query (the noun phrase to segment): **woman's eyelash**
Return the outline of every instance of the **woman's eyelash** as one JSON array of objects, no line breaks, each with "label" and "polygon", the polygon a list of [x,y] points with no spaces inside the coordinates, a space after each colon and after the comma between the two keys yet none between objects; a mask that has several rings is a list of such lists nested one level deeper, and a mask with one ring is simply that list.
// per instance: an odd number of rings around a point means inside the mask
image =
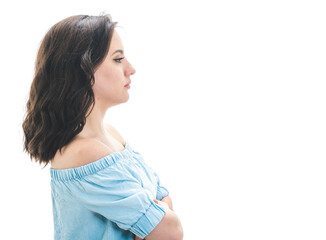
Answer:
[{"label": "woman's eyelash", "polygon": [[119,59],[114,59],[116,62],[121,63],[120,61],[125,58],[117,58]]}]

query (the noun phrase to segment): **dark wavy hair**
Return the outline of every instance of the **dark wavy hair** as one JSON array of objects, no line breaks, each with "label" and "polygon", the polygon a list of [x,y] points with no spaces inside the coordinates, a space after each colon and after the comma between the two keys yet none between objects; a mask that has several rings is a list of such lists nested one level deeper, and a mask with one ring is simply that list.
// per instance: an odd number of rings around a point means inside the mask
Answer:
[{"label": "dark wavy hair", "polygon": [[94,75],[95,70],[100,63],[104,60],[108,52],[114,29],[118,22],[112,22],[110,14],[104,14],[99,16],[77,15],[66,18],[57,23],[49,29],[42,41],[39,48],[35,65],[35,71],[29,94],[29,98],[26,105],[26,112],[22,125],[24,136],[24,151],[28,153],[31,160],[34,158],[36,162],[45,163],[45,167],[55,155],[58,149],[61,153],[62,148],[70,142],[77,134],[81,132],[86,122],[86,118],[92,110],[95,103],[94,94],[92,88],[95,80]]}]

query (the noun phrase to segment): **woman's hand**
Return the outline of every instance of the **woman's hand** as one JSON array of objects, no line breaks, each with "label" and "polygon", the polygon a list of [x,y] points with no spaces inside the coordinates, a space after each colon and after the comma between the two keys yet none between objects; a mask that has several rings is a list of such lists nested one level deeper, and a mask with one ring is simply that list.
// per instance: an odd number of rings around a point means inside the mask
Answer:
[{"label": "woman's hand", "polygon": [[153,201],[157,204],[161,206],[165,209],[166,213],[168,211],[172,211],[171,210],[168,204],[165,202],[155,199]]},{"label": "woman's hand", "polygon": [[136,235],[135,236],[134,240],[144,240],[142,239]]},{"label": "woman's hand", "polygon": [[166,203],[170,206],[169,207],[173,212],[172,200],[170,196],[168,195],[162,199],[161,200],[161,201]]}]

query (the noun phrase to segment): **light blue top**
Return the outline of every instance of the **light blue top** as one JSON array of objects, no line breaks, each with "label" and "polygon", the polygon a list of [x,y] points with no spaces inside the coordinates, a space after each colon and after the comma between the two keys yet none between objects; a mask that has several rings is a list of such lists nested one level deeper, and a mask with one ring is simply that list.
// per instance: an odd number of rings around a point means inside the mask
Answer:
[{"label": "light blue top", "polygon": [[119,152],[114,152],[92,163],[79,167],[67,169],[54,169],[50,168],[51,180],[51,193],[53,210],[54,230],[54,240],[133,240],[135,235],[144,238],[153,230],[162,219],[165,213],[164,209],[153,201],[154,198],[160,200],[169,194],[168,190],[164,187],[160,185],[160,180],[156,172],[144,162],[144,160],[140,153],[133,150],[127,141],[124,150]]}]

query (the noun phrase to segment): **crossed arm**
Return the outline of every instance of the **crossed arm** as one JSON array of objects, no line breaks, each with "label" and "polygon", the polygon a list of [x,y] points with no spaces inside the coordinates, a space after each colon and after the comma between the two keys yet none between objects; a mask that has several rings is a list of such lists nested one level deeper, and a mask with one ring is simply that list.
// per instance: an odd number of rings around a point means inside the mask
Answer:
[{"label": "crossed arm", "polygon": [[[105,127],[107,130],[109,132],[117,139],[121,142],[124,143],[126,142],[122,137],[118,131],[111,125],[109,123],[105,123]],[[170,196],[168,195],[165,197],[161,200],[159,201],[166,203],[171,211],[173,212],[169,212],[172,213],[172,218],[174,219],[178,219],[176,215],[174,214],[173,209],[172,200]],[[134,240],[142,240],[142,239],[135,235],[135,236]],[[171,220],[171,216],[169,213],[169,215]],[[181,228],[180,222],[178,223],[180,226]]]},{"label": "crossed arm", "polygon": [[[171,200],[171,197],[168,195],[161,200],[159,201],[165,202],[173,212],[172,198]],[[135,235],[134,240],[144,240],[142,239]]]}]

